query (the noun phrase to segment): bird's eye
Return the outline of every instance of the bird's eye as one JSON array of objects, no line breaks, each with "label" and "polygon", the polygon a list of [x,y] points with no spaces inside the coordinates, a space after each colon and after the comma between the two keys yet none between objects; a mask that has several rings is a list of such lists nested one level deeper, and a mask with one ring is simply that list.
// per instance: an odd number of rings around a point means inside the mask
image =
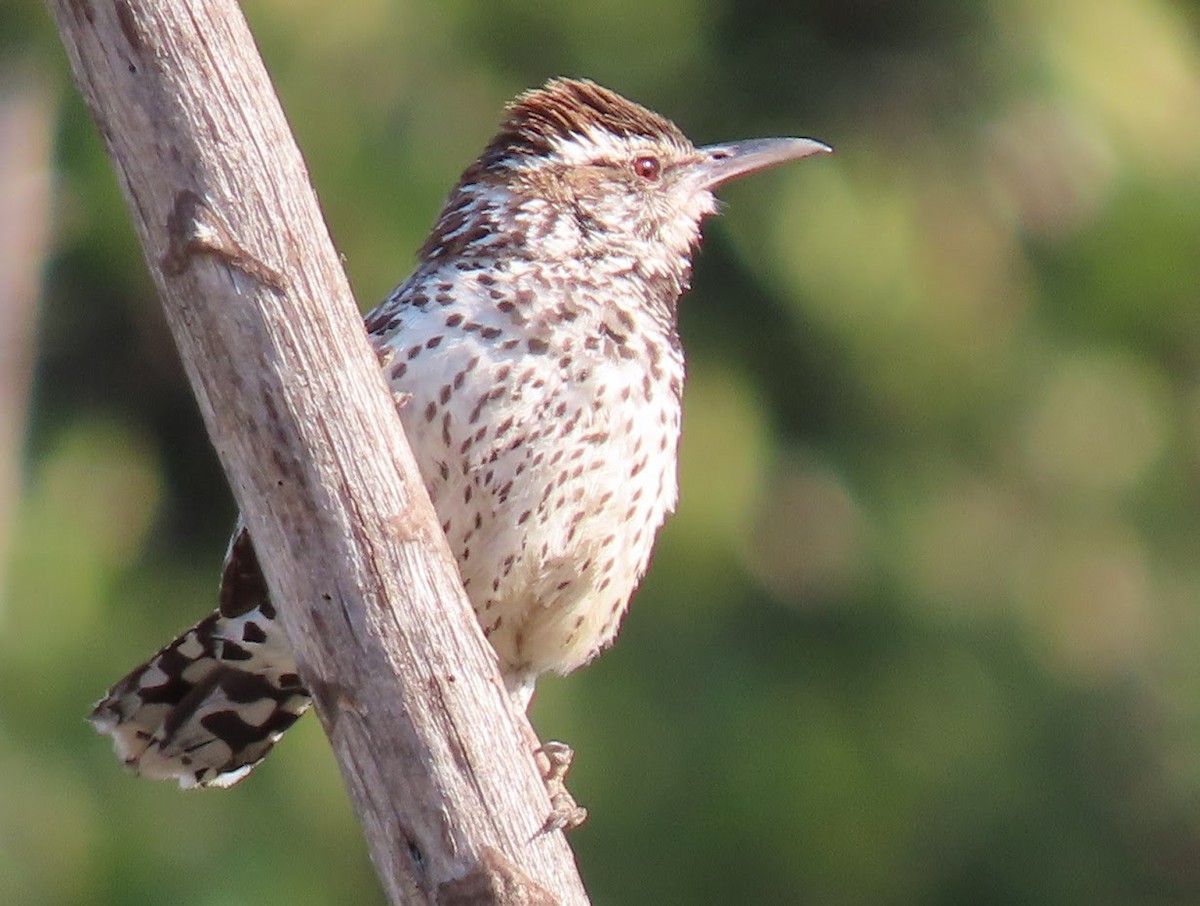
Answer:
[{"label": "bird's eye", "polygon": [[657,157],[647,155],[636,158],[633,162],[633,170],[640,177],[647,180],[652,181],[657,179],[661,172],[661,164]]}]

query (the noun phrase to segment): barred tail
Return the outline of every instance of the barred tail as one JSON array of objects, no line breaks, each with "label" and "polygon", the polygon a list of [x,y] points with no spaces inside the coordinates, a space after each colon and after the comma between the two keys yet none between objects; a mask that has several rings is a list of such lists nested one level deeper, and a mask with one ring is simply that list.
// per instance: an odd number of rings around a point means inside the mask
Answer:
[{"label": "barred tail", "polygon": [[228,787],[246,776],[312,702],[296,671],[294,658],[270,603],[246,532],[237,531],[227,557],[222,582],[221,607],[116,683],[91,711],[90,720],[96,729],[112,738],[117,756],[134,772],[153,779],[176,779],[181,787]]},{"label": "barred tail", "polygon": [[89,718],[98,731],[111,735],[117,756],[135,773],[155,779],[176,779],[181,787],[230,786],[246,775],[266,754],[283,733],[312,703],[286,650],[270,644],[254,611],[231,620],[214,612],[118,682],[94,708]]}]

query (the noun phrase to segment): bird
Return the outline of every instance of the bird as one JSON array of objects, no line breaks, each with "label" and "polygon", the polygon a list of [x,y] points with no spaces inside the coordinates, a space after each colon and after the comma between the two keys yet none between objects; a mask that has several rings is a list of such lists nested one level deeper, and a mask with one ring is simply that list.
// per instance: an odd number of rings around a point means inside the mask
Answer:
[{"label": "bird", "polygon": [[[364,320],[464,587],[516,706],[526,710],[540,674],[573,672],[610,644],[649,562],[657,531],[675,507],[685,361],[677,326],[677,303],[688,287],[703,220],[718,211],[713,189],[737,177],[832,149],[809,138],[768,138],[696,147],[670,120],[589,80],[560,77],[519,95],[508,105],[497,133],[460,176],[419,250],[414,270]],[[230,786],[245,777],[311,704],[246,529],[239,520],[222,566],[217,609],[114,684],[90,712],[92,725],[112,739],[117,758],[142,777],[176,780],[182,788]]]}]

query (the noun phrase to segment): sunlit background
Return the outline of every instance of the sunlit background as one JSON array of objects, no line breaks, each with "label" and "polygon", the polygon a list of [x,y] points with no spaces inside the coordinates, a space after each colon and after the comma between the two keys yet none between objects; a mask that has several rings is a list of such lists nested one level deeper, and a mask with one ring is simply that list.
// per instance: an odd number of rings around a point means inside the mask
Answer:
[{"label": "sunlit background", "polygon": [[[446,190],[491,134],[506,98],[555,74],[587,75],[674,118],[697,142],[793,133],[826,139],[838,153],[761,175],[724,190],[725,215],[712,222],[681,317],[689,366],[679,505],[615,648],[573,678],[543,681],[533,714],[542,735],[569,740],[579,754],[570,785],[592,819],[570,837],[596,904],[1186,904],[1200,902],[1200,8],[1166,0],[723,0],[595,0],[585,3],[257,0],[246,7],[363,307],[404,276]],[[108,683],[214,606],[216,571],[235,508],[183,378],[111,171],[67,71],[48,13],[33,0],[0,5],[0,286],[0,575],[0,904],[371,904],[383,901],[319,725],[306,719],[248,781],[232,791],[188,793],[126,776],[82,718]]]}]

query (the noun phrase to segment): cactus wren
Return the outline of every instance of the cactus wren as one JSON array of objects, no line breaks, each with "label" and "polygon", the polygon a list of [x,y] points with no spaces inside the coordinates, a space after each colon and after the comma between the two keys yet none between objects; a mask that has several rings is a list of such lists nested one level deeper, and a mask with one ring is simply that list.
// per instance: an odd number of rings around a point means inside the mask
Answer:
[{"label": "cactus wren", "polygon": [[[497,136],[463,173],[418,254],[417,268],[365,319],[425,483],[455,556],[468,595],[515,699],[526,708],[537,676],[545,671],[571,672],[608,645],[648,562],[657,530],[676,502],[676,461],[684,370],[675,305],[687,286],[702,219],[716,210],[712,189],[736,176],[830,149],[810,139],[777,138],[695,147],[672,122],[589,81],[557,79],[512,101]],[[237,527],[224,563],[217,609],[113,686],[91,713],[92,724],[113,738],[118,757],[142,776],[176,779],[182,787],[231,785],[247,774],[310,704],[244,527]]]}]

